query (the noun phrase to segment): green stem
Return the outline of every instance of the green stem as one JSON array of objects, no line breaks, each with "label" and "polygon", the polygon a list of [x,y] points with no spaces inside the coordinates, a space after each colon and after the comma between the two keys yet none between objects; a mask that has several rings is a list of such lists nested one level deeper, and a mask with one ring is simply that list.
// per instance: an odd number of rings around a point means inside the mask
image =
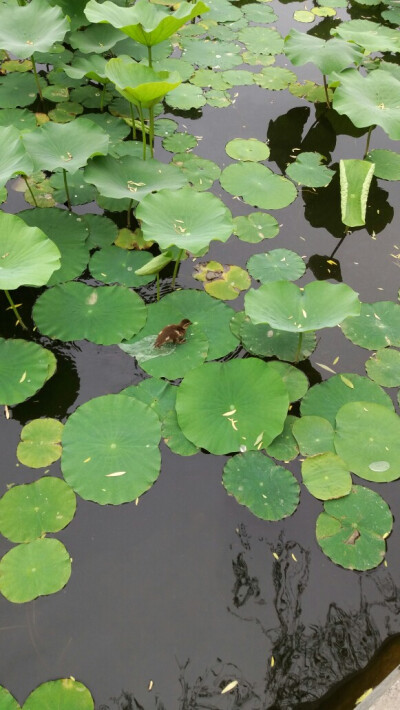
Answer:
[{"label": "green stem", "polygon": [[132,127],[132,140],[136,140],[137,135],[136,134],[136,127],[134,115],[133,105],[134,104],[130,103],[130,108]]},{"label": "green stem", "polygon": [[151,69],[152,67],[152,50],[151,46],[149,46],[147,47],[148,51],[148,64]]},{"label": "green stem", "polygon": [[33,72],[38,89],[39,97],[40,95],[40,99],[43,103],[43,96],[39,78],[36,67],[35,58],[34,60],[34,56],[32,53],[31,59]]},{"label": "green stem", "polygon": [[294,362],[297,363],[299,360],[301,353],[302,344],[303,338],[303,332],[300,332],[299,335],[298,344]]},{"label": "green stem", "polygon": [[328,89],[328,85],[326,80],[326,76],[327,75],[323,74],[323,82],[325,93],[326,100],[327,106],[330,110],[331,106],[331,104],[329,98]]},{"label": "green stem", "polygon": [[176,278],[181,260],[182,257],[185,249],[181,249],[176,260],[172,277],[172,288],[175,289],[175,284]]},{"label": "green stem", "polygon": [[142,107],[140,103],[138,105],[139,115],[141,123],[142,131],[143,156],[143,160],[146,160],[146,131],[143,114]]},{"label": "green stem", "polygon": [[152,158],[154,158],[154,110],[153,106],[149,108],[149,126],[150,148],[150,153]]},{"label": "green stem", "polygon": [[133,201],[133,199],[132,198],[129,202],[128,208],[127,211],[127,228],[130,228],[131,226],[131,213]]},{"label": "green stem", "polygon": [[27,326],[26,326],[21,317],[16,306],[13,301],[10,295],[8,290],[4,290],[4,292],[9,303],[17,319],[17,326],[19,323],[24,330],[28,330]]},{"label": "green stem", "polygon": [[67,174],[65,169],[63,169],[63,175],[65,191],[66,193],[68,210],[71,212],[72,211],[71,204],[70,196],[69,191],[67,180]]},{"label": "green stem", "polygon": [[160,278],[159,271],[156,276],[157,294],[157,301],[161,300],[160,299]]},{"label": "green stem", "polygon": [[106,88],[106,83],[104,83],[103,86],[101,93],[100,100],[100,111],[103,112],[104,110],[104,100]]},{"label": "green stem", "polygon": [[38,205],[34,194],[28,182],[26,175],[23,174],[22,176],[24,180],[32,198],[35,207],[38,207]]},{"label": "green stem", "polygon": [[367,136],[367,138],[365,150],[363,158],[365,159],[369,151],[370,141],[372,131],[374,127],[374,125],[371,125],[369,128]]}]

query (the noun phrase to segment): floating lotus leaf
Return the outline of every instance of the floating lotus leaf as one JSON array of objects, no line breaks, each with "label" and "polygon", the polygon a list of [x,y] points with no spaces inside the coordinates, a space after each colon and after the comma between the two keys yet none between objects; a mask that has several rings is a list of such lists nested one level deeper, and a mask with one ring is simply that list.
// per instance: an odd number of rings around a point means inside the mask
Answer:
[{"label": "floating lotus leaf", "polygon": [[38,228],[54,242],[58,249],[61,256],[61,267],[52,274],[46,283],[50,286],[70,280],[80,276],[87,266],[89,255],[88,247],[85,242],[88,236],[88,229],[82,218],[68,211],[57,208],[44,209],[36,208],[21,212],[18,216],[22,218],[27,225]]},{"label": "floating lotus leaf", "polygon": [[398,52],[400,47],[400,39],[397,30],[389,28],[369,20],[357,20],[342,22],[332,30],[332,34],[337,35],[347,42],[359,45],[368,52]]},{"label": "floating lotus leaf", "polygon": [[235,6],[227,0],[210,0],[208,4],[210,11],[206,18],[206,22],[215,21],[221,23],[230,22],[234,22],[238,20],[243,16],[240,8]]},{"label": "floating lotus leaf", "polygon": [[90,157],[103,154],[108,152],[109,139],[107,135],[99,126],[85,118],[79,117],[71,123],[57,124],[52,122],[46,123],[39,129],[30,133],[23,134],[23,139],[26,149],[33,161],[35,170],[53,170],[60,168],[72,173],[76,172],[79,168],[85,165]]},{"label": "floating lotus leaf", "polygon": [[326,500],[340,498],[349,494],[352,487],[352,479],[346,465],[339,456],[334,453],[329,452],[312,456],[312,458],[305,459],[302,464],[302,474],[303,482],[310,494],[319,499]]},{"label": "floating lotus leaf", "polygon": [[[96,87],[89,84],[84,85],[86,86],[81,86],[74,89],[70,92],[70,97],[71,101],[80,104],[86,108],[93,109],[100,109],[110,103],[113,97],[113,93],[109,90],[103,91],[100,87]],[[103,154],[108,152],[104,150],[94,154]]]},{"label": "floating lotus leaf", "polygon": [[296,458],[299,452],[296,440],[292,433],[293,425],[297,418],[289,414],[286,418],[283,431],[273,441],[266,449],[268,455],[280,461],[288,462]]},{"label": "floating lotus leaf", "polygon": [[94,0],[90,0],[84,11],[87,18],[92,22],[106,22],[119,29],[137,42],[149,46],[156,45],[169,37],[193,18],[209,10],[206,4],[200,1],[195,3],[181,2],[177,10],[170,12],[168,8],[153,4],[145,0],[138,0],[133,7],[121,7],[108,0],[101,4]]},{"label": "floating lotus leaf", "polygon": [[47,595],[57,592],[65,586],[71,574],[71,561],[68,553],[63,544],[57,540],[44,538],[16,546],[4,555],[0,562],[0,593],[10,601],[16,603],[22,603],[33,600],[39,596]]},{"label": "floating lotus leaf", "polygon": [[384,482],[392,481],[400,477],[400,418],[386,407],[379,404],[367,402],[351,402],[341,407],[336,416],[336,431],[334,441],[335,449],[348,466],[350,470],[369,481]]},{"label": "floating lotus leaf", "polygon": [[118,233],[118,226],[111,220],[104,215],[88,214],[84,214],[84,223],[89,229],[89,236],[87,237],[86,244],[89,249],[102,248],[110,245],[117,239]]},{"label": "floating lotus leaf", "polygon": [[[123,119],[105,112],[101,113],[89,113],[85,114],[85,117],[97,124],[109,135],[110,143],[109,152],[113,154],[117,151],[125,148],[127,144],[123,142],[130,132],[130,127]],[[141,141],[138,145],[142,146]]]},{"label": "floating lotus leaf", "polygon": [[250,287],[251,281],[250,277],[246,270],[234,265],[223,265],[218,262],[211,261],[206,263],[200,263],[196,265],[196,270],[192,276],[203,283],[205,291],[215,298],[223,300],[232,300],[236,298],[242,290],[246,290]]},{"label": "floating lotus leaf", "polygon": [[136,274],[135,270],[141,268],[152,260],[152,255],[142,251],[131,251],[114,246],[108,246],[94,253],[90,260],[89,268],[94,278],[105,283],[118,283],[124,286],[137,288],[148,283],[154,279],[154,276],[141,276]]},{"label": "floating lotus leaf", "polygon": [[270,357],[275,356],[282,360],[286,360],[290,361],[307,359],[314,350],[316,346],[316,340],[315,333],[311,332],[305,333],[301,344],[300,352],[298,352],[299,339],[297,334],[286,331],[275,329],[266,323],[257,325],[254,325],[247,316],[240,327],[240,337],[245,348],[254,355],[258,355],[262,357]]},{"label": "floating lotus leaf", "polygon": [[118,343],[131,337],[143,327],[147,317],[145,304],[137,294],[121,286],[107,286],[94,288],[82,283],[70,282],[45,291],[37,300],[33,309],[33,317],[40,331],[47,336],[64,341],[86,339],[99,344],[108,345]]},{"label": "floating lotus leaf", "polygon": [[0,17],[0,46],[19,58],[27,58],[37,51],[48,52],[54,43],[63,40],[65,34],[69,28],[69,18],[64,17],[59,7],[52,7],[44,0],[33,0],[28,4],[20,8],[16,11],[14,6],[1,6]]},{"label": "floating lotus leaf", "polygon": [[224,70],[232,69],[241,63],[240,53],[241,49],[240,45],[233,42],[228,42],[216,40],[212,41],[200,42],[196,39],[186,39],[182,41],[183,51],[182,56],[185,60],[202,68],[210,68]]},{"label": "floating lotus leaf", "polygon": [[293,18],[297,21],[303,23],[310,23],[314,22],[315,18],[315,16],[312,12],[305,10],[296,10],[293,14]]},{"label": "floating lotus leaf", "polygon": [[222,172],[220,179],[221,185],[226,191],[235,196],[242,196],[245,202],[251,205],[266,209],[279,209],[287,206],[295,200],[297,195],[297,191],[294,185],[287,179],[274,173],[265,166],[258,163],[241,163],[228,165]]},{"label": "floating lotus leaf", "polygon": [[215,90],[224,90],[230,88],[231,84],[223,78],[223,72],[216,72],[212,69],[198,69],[193,75],[190,80],[193,85],[204,88],[211,88]]},{"label": "floating lotus leaf", "polygon": [[286,280],[293,281],[298,279],[304,274],[306,267],[303,259],[295,252],[285,249],[276,249],[265,253],[252,255],[246,265],[251,276],[262,283],[274,281]]},{"label": "floating lotus leaf", "polygon": [[389,535],[392,528],[393,519],[388,505],[377,493],[361,486],[353,486],[350,494],[337,500],[326,501],[324,505],[325,511],[317,518],[316,533],[317,540],[323,551],[333,562],[347,569],[364,571],[378,566],[384,558],[386,549],[385,538]]},{"label": "floating lotus leaf", "polygon": [[357,46],[346,41],[335,38],[326,41],[318,37],[292,29],[285,39],[285,54],[294,66],[312,63],[318,67],[322,74],[328,75],[335,71],[340,72],[355,63],[360,63],[363,58],[363,54]]},{"label": "floating lotus leaf", "polygon": [[400,386],[400,351],[389,348],[384,348],[379,350],[367,360],[366,365],[367,374],[372,380],[385,387],[393,387]]},{"label": "floating lotus leaf", "polygon": [[24,710],[58,710],[90,710],[94,710],[94,702],[90,692],[83,684],[70,677],[47,682],[40,685],[30,694],[24,704]]},{"label": "floating lotus leaf", "polygon": [[327,452],[335,452],[333,441],[334,435],[334,430],[332,424],[326,419],[321,416],[309,415],[311,416],[303,416],[294,423],[293,432],[299,447],[301,454],[307,456],[313,456]]},{"label": "floating lotus leaf", "polygon": [[254,76],[252,72],[246,70],[234,69],[226,70],[221,73],[225,82],[226,82],[232,87],[252,85],[254,82]]},{"label": "floating lotus leaf", "polygon": [[223,108],[229,106],[232,102],[231,97],[228,91],[223,91],[211,90],[206,92],[206,96],[207,104],[214,107],[219,108]]},{"label": "floating lotus leaf", "polygon": [[165,101],[171,107],[179,110],[186,111],[194,108],[198,109],[206,103],[206,100],[201,89],[188,83],[183,83],[166,96]]},{"label": "floating lotus leaf", "polygon": [[283,330],[300,333],[325,327],[332,327],[340,323],[349,315],[358,315],[360,308],[360,303],[355,292],[345,284],[333,284],[323,281],[316,281],[308,284],[302,289],[291,282],[285,281],[275,281],[263,285],[257,290],[250,290],[245,298],[245,308],[246,312],[254,323],[268,323],[273,327]]},{"label": "floating lotus leaf", "polygon": [[313,7],[311,11],[318,17],[333,17],[337,14],[335,8],[327,7],[324,6],[320,7]]},{"label": "floating lotus leaf", "polygon": [[270,6],[265,4],[261,4],[257,2],[251,2],[251,3],[244,5],[242,9],[245,16],[249,21],[263,24],[267,24],[275,21],[277,18],[274,11]]},{"label": "floating lotus leaf", "polygon": [[187,439],[179,426],[175,409],[167,413],[163,421],[162,428],[162,436],[166,445],[175,453],[182,456],[190,456],[198,453],[199,448]]},{"label": "floating lotus leaf", "polygon": [[191,134],[185,133],[175,133],[172,135],[168,136],[163,140],[162,145],[164,149],[173,153],[179,153],[187,151],[197,146],[197,140],[195,136]]},{"label": "floating lotus leaf", "polygon": [[268,214],[260,212],[255,212],[245,216],[234,217],[234,226],[233,230],[235,235],[242,241],[253,243],[257,243],[265,239],[270,239],[275,237],[279,232],[279,224],[275,218]]},{"label": "floating lotus leaf", "polygon": [[[0,76],[0,108],[12,108],[29,106],[35,101],[38,91],[37,85],[33,74],[23,73],[12,73],[4,76]],[[47,84],[41,78],[40,83],[43,89]]]},{"label": "floating lotus leaf", "polygon": [[295,402],[302,398],[308,390],[309,384],[307,376],[302,371],[288,363],[284,362],[272,361],[268,365],[279,374],[283,381],[288,391],[289,399],[290,402]]},{"label": "floating lotus leaf", "polygon": [[88,182],[94,184],[102,195],[112,198],[121,199],[125,198],[141,201],[148,193],[168,187],[172,190],[176,190],[186,184],[186,179],[178,168],[173,165],[166,165],[154,159],[143,160],[129,156],[117,158],[108,156],[94,159],[84,170],[84,179]]},{"label": "floating lotus leaf", "polygon": [[324,165],[320,165],[324,157],[320,153],[306,152],[299,154],[294,162],[289,165],[286,170],[286,174],[292,179],[302,185],[313,187],[325,187],[329,184],[335,172]]},{"label": "floating lotus leaf", "polygon": [[190,184],[197,190],[201,192],[207,190],[211,187],[215,180],[219,178],[221,171],[218,165],[212,161],[200,157],[192,154],[181,154],[174,155],[172,164],[180,168],[180,169]]},{"label": "floating lotus leaf", "polygon": [[293,474],[285,468],[278,466],[270,459],[261,452],[250,451],[243,454],[239,454],[231,458],[224,467],[223,484],[229,494],[233,495],[240,504],[248,507],[253,514],[264,520],[280,520],[293,514],[298,504],[300,492],[299,486]]},{"label": "floating lotus leaf", "polygon": [[282,90],[287,88],[292,83],[296,82],[297,78],[293,72],[287,69],[280,67],[266,67],[258,73],[254,75],[254,81],[262,88],[272,90]]},{"label": "floating lotus leaf", "polygon": [[73,49],[78,49],[83,53],[97,53],[102,54],[115,46],[116,43],[122,41],[124,38],[120,31],[109,25],[91,25],[83,30],[72,31],[69,35],[69,41]]},{"label": "floating lotus leaf", "polygon": [[4,340],[0,337],[0,404],[14,405],[24,401],[36,393],[54,373],[56,368],[56,360],[53,354],[35,343],[23,340],[15,339]]},{"label": "floating lotus leaf", "polygon": [[4,186],[12,176],[19,174],[30,174],[33,170],[32,162],[30,158],[27,154],[21,139],[20,131],[12,125],[8,126],[0,125],[0,187]]},{"label": "floating lotus leaf", "polygon": [[[84,182],[82,170],[79,170],[75,173],[68,176],[68,186],[71,205],[80,205],[95,201],[97,194],[95,187]],[[62,170],[53,174],[50,178],[47,184],[51,191],[51,197],[56,203],[63,204],[67,199],[63,174]]]},{"label": "floating lotus leaf", "polygon": [[9,692],[6,688],[0,686],[0,707],[4,710],[21,710],[20,706],[15,699]]},{"label": "floating lotus leaf", "polygon": [[383,347],[390,346],[400,346],[400,305],[391,301],[381,301],[373,303],[362,303],[359,318],[349,317],[341,324],[341,328],[344,334],[350,341],[359,346],[371,350],[377,350]]},{"label": "floating lotus leaf", "polygon": [[275,63],[275,57],[271,55],[262,53],[263,52],[257,52],[245,51],[242,55],[242,59],[245,64],[259,66],[259,65],[264,66],[269,66]]},{"label": "floating lotus leaf", "polygon": [[[62,423],[55,419],[46,418],[33,420],[23,427],[21,434],[21,441],[18,445],[17,450],[17,457],[20,462],[27,466],[34,468],[38,468],[48,466],[55,461],[61,456],[61,439],[63,427]],[[19,543],[24,540],[18,540]]]},{"label": "floating lotus leaf", "polygon": [[246,139],[235,138],[227,143],[225,148],[228,155],[237,160],[256,162],[265,160],[269,157],[270,151],[269,147],[264,143],[254,138]]},{"label": "floating lotus leaf", "polygon": [[44,232],[37,228],[27,226],[24,221],[15,215],[0,212],[0,253],[1,257],[0,274],[0,289],[12,290],[24,285],[41,286],[47,283],[55,270],[59,269],[60,263],[60,253],[56,245],[48,238]]},{"label": "floating lotus leaf", "polygon": [[163,380],[151,377],[143,380],[137,385],[133,385],[126,388],[120,393],[137,399],[150,407],[157,415],[161,422],[170,411],[175,409],[175,403],[176,399],[177,387]]},{"label": "floating lotus leaf", "polygon": [[367,204],[368,194],[374,171],[374,164],[364,160],[349,159],[351,160],[340,160],[340,182],[341,204],[341,215],[342,221],[345,225],[353,227],[365,224],[365,219]]},{"label": "floating lotus leaf", "polygon": [[158,416],[146,405],[133,398],[120,394],[97,397],[80,406],[69,418],[65,426],[63,436],[62,472],[66,481],[82,498],[102,504],[111,504],[115,505],[134,500],[147,491],[154,483],[160,473],[160,453],[158,447],[161,434]]},{"label": "floating lotus leaf", "polygon": [[48,532],[54,533],[66,527],[75,515],[76,503],[75,495],[69,486],[60,478],[44,477],[32,483],[15,486],[8,490],[0,500],[0,533],[13,542],[24,543],[32,541],[41,537]]},{"label": "floating lotus leaf", "polygon": [[288,397],[286,388],[281,378],[267,363],[253,358],[245,360],[234,360],[223,363],[207,363],[189,372],[184,379],[177,394],[176,407],[179,425],[186,437],[196,445],[216,454],[222,454],[236,451],[245,446],[247,450],[264,448],[269,445],[283,429],[288,407]]},{"label": "floating lotus leaf", "polygon": [[107,63],[104,57],[98,54],[93,54],[86,56],[75,56],[71,65],[65,64],[63,68],[67,76],[76,79],[81,79],[86,76],[90,79],[103,84],[107,82],[107,76],[105,68]]},{"label": "floating lotus leaf", "polygon": [[393,404],[390,397],[376,384],[371,382],[368,378],[352,373],[334,375],[327,380],[310,388],[301,403],[301,410],[302,418],[310,416],[316,416],[327,419],[334,428],[337,412],[342,406],[350,402],[367,401],[379,404],[393,411]]},{"label": "floating lotus leaf", "polygon": [[154,194],[149,194],[137,208],[136,215],[141,222],[144,238],[157,242],[161,249],[165,250],[172,246],[188,251],[195,255],[199,255],[209,244],[211,240],[227,241],[232,232],[232,221],[231,214],[220,199],[209,193],[202,193],[189,188],[185,187],[178,190],[162,190]]},{"label": "floating lotus leaf", "polygon": [[248,50],[254,53],[259,53],[273,55],[281,53],[283,49],[284,41],[277,29],[260,27],[248,26],[240,31],[238,37],[241,42],[243,42]]},{"label": "floating lotus leaf", "polygon": [[180,75],[176,72],[160,71],[156,72],[154,69],[136,62],[127,57],[120,57],[109,60],[106,65],[106,74],[109,80],[114,83],[117,89],[127,100],[136,105],[140,105],[148,108],[153,106],[165,96],[170,91],[177,87],[181,82]]},{"label": "floating lotus leaf", "polygon": [[400,180],[400,156],[399,154],[389,150],[373,150],[366,155],[366,160],[375,164],[374,176],[387,180]]},{"label": "floating lotus leaf", "polygon": [[[35,130],[37,126],[35,114],[28,110],[15,108],[8,109],[0,109],[0,126],[9,128],[11,126],[21,132]],[[14,156],[17,149],[13,149]]]},{"label": "floating lotus leaf", "polygon": [[[157,71],[163,71],[174,72],[178,73],[180,77],[183,82],[189,80],[194,72],[194,66],[182,59],[173,57],[167,57],[157,61],[153,61],[153,69]],[[167,121],[172,119],[161,119]]]},{"label": "floating lotus leaf", "polygon": [[[326,103],[326,93],[323,85],[319,85],[307,79],[304,83],[293,83],[289,85],[288,89],[294,96],[305,99],[310,102],[315,103],[319,102]],[[333,94],[331,89],[328,88],[328,97],[331,102]]]}]

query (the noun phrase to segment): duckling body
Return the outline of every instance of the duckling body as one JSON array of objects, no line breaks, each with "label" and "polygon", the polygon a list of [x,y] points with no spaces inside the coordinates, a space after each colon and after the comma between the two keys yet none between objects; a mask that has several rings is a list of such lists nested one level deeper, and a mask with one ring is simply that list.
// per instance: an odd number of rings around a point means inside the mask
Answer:
[{"label": "duckling body", "polygon": [[180,344],[185,342],[185,337],[187,328],[191,325],[191,321],[188,319],[183,319],[180,323],[168,325],[161,330],[158,334],[153,347],[160,347],[167,343]]}]

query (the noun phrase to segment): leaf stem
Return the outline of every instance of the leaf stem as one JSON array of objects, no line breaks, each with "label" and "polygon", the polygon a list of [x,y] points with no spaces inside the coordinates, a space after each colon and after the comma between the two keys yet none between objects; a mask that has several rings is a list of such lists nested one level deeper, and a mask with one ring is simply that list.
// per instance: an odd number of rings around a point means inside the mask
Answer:
[{"label": "leaf stem", "polygon": [[330,110],[331,106],[331,103],[329,99],[328,88],[328,86],[325,73],[324,75],[323,73],[323,82],[326,100],[327,106]]},{"label": "leaf stem", "polygon": [[152,50],[151,46],[149,46],[147,47],[148,51],[148,63],[150,68],[152,68]]},{"label": "leaf stem", "polygon": [[179,252],[177,259],[175,263],[174,269],[172,277],[172,282],[171,284],[173,289],[175,289],[175,284],[176,278],[181,260],[182,257],[185,249],[181,249]]},{"label": "leaf stem", "polygon": [[38,203],[37,202],[34,194],[28,182],[27,176],[24,174],[22,174],[22,176],[24,180],[32,198],[35,207],[38,207]]},{"label": "leaf stem", "polygon": [[149,109],[149,130],[150,148],[150,152],[151,158],[154,158],[154,108],[152,105]]},{"label": "leaf stem", "polygon": [[42,90],[40,84],[40,80],[37,72],[35,59],[33,53],[31,56],[32,66],[33,72],[37,86],[40,99],[43,103],[43,97]]},{"label": "leaf stem", "polygon": [[136,140],[137,135],[136,132],[136,127],[134,115],[133,105],[134,104],[130,103],[130,109],[132,125],[132,140]]},{"label": "leaf stem", "polygon": [[372,131],[374,127],[374,125],[371,125],[369,128],[368,132],[367,137],[366,145],[364,154],[363,159],[365,159],[369,151],[370,141]]},{"label": "leaf stem", "polygon": [[139,116],[140,118],[142,130],[142,134],[143,154],[143,160],[146,160],[146,132],[143,114],[142,107],[142,106],[139,102],[138,104]]},{"label": "leaf stem", "polygon": [[159,272],[157,272],[156,277],[157,295],[157,301],[161,300],[160,299],[160,277]]},{"label": "leaf stem", "polygon": [[65,169],[63,167],[63,176],[65,191],[66,193],[68,210],[71,212],[72,211],[71,204],[70,196],[69,191],[67,180],[67,174]]},{"label": "leaf stem", "polygon": [[5,289],[4,292],[9,303],[17,319],[17,326],[19,323],[24,330],[28,330],[28,329],[18,311],[18,310],[11,297],[8,290]]},{"label": "leaf stem", "polygon": [[104,112],[104,102],[106,87],[106,81],[103,85],[100,97],[100,111],[103,112]]},{"label": "leaf stem", "polygon": [[130,228],[131,226],[131,211],[132,209],[133,199],[130,199],[127,211],[127,228]]},{"label": "leaf stem", "polygon": [[297,349],[294,362],[297,363],[298,363],[301,353],[302,344],[303,338],[303,332],[300,332],[298,342]]}]

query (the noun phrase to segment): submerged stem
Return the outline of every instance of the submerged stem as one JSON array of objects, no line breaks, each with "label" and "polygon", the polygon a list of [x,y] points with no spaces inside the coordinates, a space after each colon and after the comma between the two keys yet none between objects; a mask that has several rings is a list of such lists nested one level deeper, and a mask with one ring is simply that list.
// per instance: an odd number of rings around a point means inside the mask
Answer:
[{"label": "submerged stem", "polygon": [[141,123],[142,131],[143,156],[143,160],[146,160],[146,130],[144,120],[142,107],[140,103],[138,105],[139,114]]},{"label": "submerged stem", "polygon": [[177,259],[175,263],[174,269],[172,277],[172,282],[171,284],[173,289],[175,289],[175,284],[176,278],[181,260],[182,257],[185,249],[181,249],[179,252]]},{"label": "submerged stem", "polygon": [[40,84],[40,80],[37,71],[34,56],[32,53],[31,59],[33,72],[37,86],[40,99],[43,103],[43,97],[42,90]]},{"label": "submerged stem", "polygon": [[39,207],[38,206],[35,196],[27,179],[27,176],[23,174],[22,175],[22,176],[24,180],[32,198],[35,207]]},{"label": "submerged stem", "polygon": [[300,332],[298,342],[297,349],[294,362],[297,363],[299,360],[301,353],[302,344],[303,338],[303,332]]},{"label": "submerged stem", "polygon": [[17,319],[17,326],[19,323],[24,330],[28,330],[28,329],[18,311],[18,310],[11,297],[8,290],[5,289],[4,292],[9,303]]},{"label": "submerged stem", "polygon": [[65,191],[66,193],[68,210],[71,212],[72,211],[71,204],[70,196],[69,191],[67,180],[67,174],[65,169],[63,167],[63,175]]},{"label": "submerged stem", "polygon": [[374,127],[374,125],[371,125],[369,128],[367,136],[367,138],[365,150],[363,158],[365,159],[369,151],[370,141],[372,131]]},{"label": "submerged stem", "polygon": [[330,110],[331,106],[331,103],[329,99],[328,89],[328,85],[326,80],[326,76],[327,75],[323,74],[323,82],[326,100],[327,106]]}]

